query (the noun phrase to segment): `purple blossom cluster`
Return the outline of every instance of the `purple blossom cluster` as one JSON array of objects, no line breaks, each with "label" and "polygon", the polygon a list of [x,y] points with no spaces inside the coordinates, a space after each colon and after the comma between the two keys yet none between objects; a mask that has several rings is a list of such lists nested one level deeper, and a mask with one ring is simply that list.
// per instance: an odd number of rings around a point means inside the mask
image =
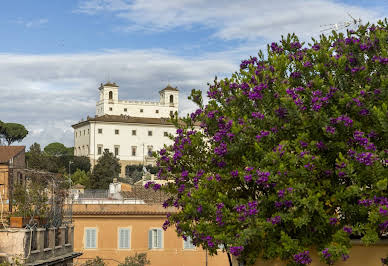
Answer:
[{"label": "purple blossom cluster", "polygon": [[256,134],[256,138],[259,143],[260,141],[263,137],[264,137],[268,136],[270,133],[269,131],[262,130],[257,136]]},{"label": "purple blossom cluster", "polygon": [[217,203],[216,208],[217,206],[216,217],[216,221],[219,226],[223,226],[224,224],[223,219],[222,221],[223,216],[222,213],[222,209],[224,206],[224,204],[222,203]]},{"label": "purple blossom cluster", "polygon": [[230,253],[235,256],[239,256],[244,249],[244,247],[242,246],[231,246],[230,249]]},{"label": "purple blossom cluster", "polygon": [[295,262],[303,265],[307,265],[311,263],[312,261],[311,257],[310,259],[309,251],[304,251],[294,255],[293,257]]},{"label": "purple blossom cluster", "polygon": [[349,234],[353,233],[352,232],[352,228],[347,226],[344,226],[343,229],[343,231]]},{"label": "purple blossom cluster", "polygon": [[366,137],[364,132],[355,130],[353,136],[354,142],[362,146],[367,150],[369,150],[376,151],[376,147],[375,144],[370,142],[370,140]]},{"label": "purple blossom cluster", "polygon": [[280,221],[282,220],[280,216],[274,216],[276,217],[267,218],[267,222],[274,224],[272,225],[276,225],[282,222]]},{"label": "purple blossom cluster", "polygon": [[257,206],[258,205],[257,201],[251,201],[246,204],[238,205],[235,208],[236,211],[239,215],[238,219],[241,221],[245,221],[247,218],[247,217],[256,215],[258,213]]},{"label": "purple blossom cluster", "polygon": [[338,219],[334,217],[330,218],[329,219],[329,223],[332,225],[336,225],[338,223]]},{"label": "purple blossom cluster", "polygon": [[344,115],[342,115],[336,118],[331,118],[331,121],[330,119],[331,124],[338,124],[339,122],[343,122],[343,124],[347,127],[352,127],[353,123],[353,120],[350,118]]}]

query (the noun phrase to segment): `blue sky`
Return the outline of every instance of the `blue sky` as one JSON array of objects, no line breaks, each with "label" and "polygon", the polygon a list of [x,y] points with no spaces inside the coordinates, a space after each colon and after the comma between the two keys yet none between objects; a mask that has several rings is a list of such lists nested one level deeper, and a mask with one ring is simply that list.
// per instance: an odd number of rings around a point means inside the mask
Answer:
[{"label": "blue sky", "polygon": [[109,80],[117,82],[120,86],[120,99],[158,100],[158,91],[169,83],[180,88],[180,114],[192,111],[193,106],[186,98],[192,88],[206,90],[208,82],[212,81],[215,75],[221,77],[228,76],[237,70],[240,61],[254,55],[268,43],[279,40],[281,35],[294,31],[303,41],[320,35],[321,25],[339,23],[350,20],[348,13],[364,22],[384,18],[388,12],[388,0],[276,0],[272,1],[252,0],[239,1],[221,0],[65,0],[16,0],[2,2],[0,25],[0,69],[2,76],[0,91],[4,103],[0,107],[0,121],[23,123],[31,133],[21,144],[29,146],[35,141],[44,146],[51,142],[59,141],[70,147],[73,142],[72,125],[88,115],[94,115],[97,96],[97,88],[100,83]]}]

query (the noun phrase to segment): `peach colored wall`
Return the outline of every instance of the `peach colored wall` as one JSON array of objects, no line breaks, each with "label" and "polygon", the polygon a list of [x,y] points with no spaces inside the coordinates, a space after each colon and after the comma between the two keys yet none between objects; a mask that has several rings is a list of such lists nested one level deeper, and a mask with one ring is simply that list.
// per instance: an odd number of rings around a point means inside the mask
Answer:
[{"label": "peach colored wall", "polygon": [[[86,261],[86,258],[94,258],[97,256],[102,257],[110,265],[116,265],[120,262],[123,262],[125,257],[133,255],[137,252],[147,252],[147,257],[151,260],[151,265],[162,266],[192,266],[205,265],[206,255],[205,251],[198,248],[195,250],[183,250],[183,240],[177,237],[176,232],[172,229],[163,232],[163,249],[159,250],[148,250],[148,231],[152,228],[161,228],[165,219],[165,215],[133,215],[107,216],[73,215],[74,230],[74,251],[78,251],[83,252],[83,256],[75,260],[76,265]],[[97,248],[94,250],[88,249],[84,249],[84,230],[88,227],[97,227]],[[118,249],[118,227],[131,228],[130,246],[130,250],[122,250]],[[215,257],[208,256],[208,266],[221,266],[228,265],[227,257],[226,253],[221,252]]]},{"label": "peach colored wall", "polygon": [[[388,240],[378,242],[376,245],[366,247],[359,242],[354,243],[350,253],[350,258],[345,262],[340,260],[334,265],[339,266],[382,266],[381,258],[388,256]],[[284,262],[276,261],[265,261],[257,260],[254,266],[281,266],[285,265]],[[327,264],[322,263],[317,255],[312,254],[312,262],[309,266],[326,266]]]}]

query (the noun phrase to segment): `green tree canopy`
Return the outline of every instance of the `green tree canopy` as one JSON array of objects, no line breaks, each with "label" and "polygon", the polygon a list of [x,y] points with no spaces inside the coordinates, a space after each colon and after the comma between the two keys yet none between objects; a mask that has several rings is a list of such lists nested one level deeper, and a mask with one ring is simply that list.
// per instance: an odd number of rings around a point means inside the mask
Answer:
[{"label": "green tree canopy", "polygon": [[77,169],[71,176],[72,183],[75,184],[80,184],[86,187],[86,188],[90,187],[90,177],[87,172],[83,171],[84,170]]},{"label": "green tree canopy", "polygon": [[52,156],[58,156],[56,157],[68,155],[73,155],[71,149],[72,148],[68,148],[63,144],[58,142],[54,142],[52,143],[51,143],[46,146],[45,145],[44,151],[47,155]]},{"label": "green tree canopy", "polygon": [[1,122],[0,125],[0,136],[6,140],[9,146],[10,145],[16,141],[20,142],[21,141],[27,136],[28,132],[24,126],[20,124],[14,123],[5,123]]},{"label": "green tree canopy", "polygon": [[44,156],[41,150],[40,144],[39,144],[35,142],[30,147],[28,152],[26,152],[26,158],[27,166],[28,168],[41,169],[45,169],[46,167]]},{"label": "green tree canopy", "polygon": [[[356,31],[349,31],[345,34],[333,32],[330,36],[321,36],[319,40],[312,39],[309,44],[301,43],[294,34],[268,46],[266,55],[260,51],[258,56],[242,61],[239,71],[229,77],[211,84],[207,95],[210,99],[207,105],[203,105],[201,91],[192,90],[191,98],[200,108],[181,122],[174,121],[178,129],[173,145],[161,150],[158,157],[159,179],[175,180],[162,186],[162,190],[172,196],[162,206],[174,206],[180,210],[169,215],[163,227],[175,226],[178,235],[183,237],[190,236],[196,246],[201,246],[214,255],[219,245],[223,244],[224,250],[250,265],[259,257],[266,259],[282,259],[285,265],[302,265],[311,263],[310,252],[317,251],[322,261],[331,264],[340,259],[349,257],[350,238],[359,238],[366,244],[374,243],[388,233],[388,58],[388,24],[386,20],[374,25],[363,25]],[[161,185],[150,182],[145,185],[158,191]]]},{"label": "green tree canopy", "polygon": [[108,189],[110,184],[113,180],[113,178],[117,178],[120,174],[121,166],[119,162],[119,159],[115,157],[112,153],[107,150],[105,150],[102,156],[98,160],[96,165],[93,170],[90,180],[91,188],[96,189]]}]

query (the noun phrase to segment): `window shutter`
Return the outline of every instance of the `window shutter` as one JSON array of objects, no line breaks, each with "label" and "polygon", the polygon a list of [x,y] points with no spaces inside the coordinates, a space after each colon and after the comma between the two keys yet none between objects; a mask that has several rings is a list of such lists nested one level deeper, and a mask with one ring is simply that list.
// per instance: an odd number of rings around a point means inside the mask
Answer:
[{"label": "window shutter", "polygon": [[158,239],[157,247],[161,249],[162,247],[162,231],[161,229],[157,229],[157,241]]},{"label": "window shutter", "polygon": [[86,229],[86,240],[84,241],[86,241],[85,245],[86,243],[86,248],[90,248],[91,245],[90,240],[91,242],[90,230],[88,229]]},{"label": "window shutter", "polygon": [[126,234],[126,245],[129,250],[130,246],[130,242],[131,236],[130,235],[131,233],[129,229],[127,229]]},{"label": "window shutter", "polygon": [[123,229],[119,229],[119,247],[120,249],[124,248],[124,231]]},{"label": "window shutter", "polygon": [[96,248],[96,230],[94,229],[89,230],[91,231],[91,244],[90,248]]},{"label": "window shutter", "polygon": [[152,249],[152,230],[149,230],[148,235],[148,239],[149,239],[148,243],[149,249]]}]

